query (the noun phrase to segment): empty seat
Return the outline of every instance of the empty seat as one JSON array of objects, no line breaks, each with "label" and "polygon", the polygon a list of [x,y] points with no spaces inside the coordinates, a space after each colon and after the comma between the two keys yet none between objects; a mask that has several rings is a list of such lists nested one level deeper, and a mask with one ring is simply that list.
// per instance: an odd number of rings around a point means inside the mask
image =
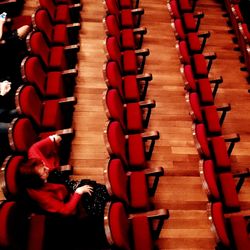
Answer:
[{"label": "empty seat", "polygon": [[34,86],[27,85],[23,85],[18,88],[16,95],[16,106],[17,112],[21,115],[29,117],[34,123],[34,125],[40,132],[45,131],[58,130],[66,128],[71,126],[72,122],[72,116],[74,108],[74,104],[76,103],[76,99],[73,97],[59,99],[47,100],[43,101],[39,96]]},{"label": "empty seat", "polygon": [[185,65],[191,65],[196,78],[203,78],[208,77],[212,64],[213,60],[217,58],[215,53],[210,53],[204,54],[198,53],[191,55],[188,50],[187,45],[185,41],[181,41],[176,43],[176,47],[179,54],[179,58],[181,63]]},{"label": "empty seat", "polygon": [[206,193],[208,197],[209,201],[213,202],[215,201],[219,201],[223,204],[223,208],[224,212],[231,212],[240,211],[240,203],[238,197],[236,186],[236,181],[233,175],[230,171],[219,173],[215,173],[214,165],[212,160],[201,160],[199,170],[202,183],[202,186]]},{"label": "empty seat", "polygon": [[[192,92],[197,92],[199,96],[200,102],[202,105],[207,104],[212,104],[214,103],[214,99],[216,95],[219,86],[223,81],[222,77],[221,77],[214,79],[208,79],[207,77],[203,78],[195,79],[193,71],[191,65],[182,65],[180,69],[181,74],[184,82],[184,86],[187,91]],[[211,88],[213,83],[214,85],[213,89]]]},{"label": "empty seat", "polygon": [[[225,104],[218,107],[214,105],[201,105],[199,97],[197,93],[195,92],[191,92],[193,93],[187,93],[186,96],[186,100],[190,105],[190,114],[193,121],[197,123],[204,123],[208,136],[215,135],[221,135],[221,127],[225,118],[227,112],[231,110],[231,108],[230,104]],[[222,112],[220,116],[219,116],[218,112]]]},{"label": "empty seat", "polygon": [[32,21],[33,27],[37,30],[42,31],[45,35],[50,44],[55,45],[63,45],[76,44],[78,41],[78,35],[80,27],[80,23],[67,24],[53,24],[51,20],[47,9],[38,8],[32,15]]},{"label": "empty seat", "polygon": [[202,18],[204,17],[204,13],[202,12],[197,13],[187,12],[181,13],[183,12],[179,10],[178,1],[179,0],[169,0],[167,3],[167,5],[170,15],[173,20],[177,19],[181,19],[183,23],[184,29],[185,27],[185,32],[197,32],[199,28],[201,19]]},{"label": "empty seat", "polygon": [[117,0],[104,0],[103,3],[106,14],[112,14],[116,16],[116,17],[119,21],[123,29],[124,28],[138,28],[140,25],[141,20],[141,16],[144,14],[144,10],[140,8],[134,9],[129,9],[131,8],[125,9],[120,9]]},{"label": "empty seat", "polygon": [[113,61],[108,61],[104,63],[103,68],[103,74],[104,80],[108,88],[113,88],[117,89],[121,97],[125,103],[129,102],[140,101],[144,100],[146,95],[149,82],[152,80],[152,74],[136,75],[137,74],[134,75],[122,76],[118,65],[117,62]]},{"label": "empty seat", "polygon": [[[204,124],[200,123],[201,124],[193,124],[192,128],[195,145],[199,154],[202,160],[203,159],[213,159],[215,166],[216,171],[226,171],[230,169],[231,165],[230,159],[229,156],[230,156],[236,142],[237,142],[241,139],[240,138],[238,134],[234,134],[234,135],[227,138],[226,136],[219,136],[207,137],[206,130]],[[229,146],[227,148],[226,142],[229,142]]]},{"label": "empty seat", "polygon": [[[171,22],[171,25],[174,31],[176,39],[180,41],[186,40],[188,48],[191,54],[198,53],[202,53],[205,47],[206,41],[209,36],[210,38],[210,32],[203,33],[199,34],[196,32],[188,32],[186,33],[183,27],[182,22],[180,19],[176,19]],[[200,42],[200,37],[203,40],[201,41]]]},{"label": "empty seat", "polygon": [[47,9],[50,15],[50,17],[53,23],[62,23],[67,24],[75,22],[78,22],[80,17],[79,12],[80,8],[81,10],[81,5],[79,4],[75,4],[71,5],[66,3],[67,4],[60,4],[56,5],[54,1],[44,0],[39,0],[40,6],[45,9]]},{"label": "empty seat", "polygon": [[112,158],[114,159],[109,159],[108,163],[104,170],[104,177],[106,184],[107,189],[112,199],[119,200],[125,203],[128,210],[131,212],[145,211],[152,210],[153,207],[150,198],[155,194],[160,176],[163,176],[164,172],[163,168],[150,168],[146,170],[133,171],[130,173],[126,172],[122,163],[120,159],[116,158]]},{"label": "empty seat", "polygon": [[121,51],[121,50],[117,41],[115,37],[107,37],[104,41],[104,47],[105,53],[107,60],[111,60],[116,61],[123,75],[135,74],[139,74],[143,73],[144,67],[146,61],[146,57],[150,54],[148,49],[134,50],[129,50]]},{"label": "empty seat", "polygon": [[75,84],[75,78],[77,75],[77,71],[72,69],[73,70],[59,71],[46,71],[41,63],[41,61],[38,57],[34,56],[28,56],[23,59],[21,65],[22,78],[24,82],[27,82],[32,85],[36,87],[40,94],[44,99],[60,98],[72,95]]},{"label": "empty seat", "polygon": [[42,32],[40,31],[32,31],[27,37],[27,46],[30,53],[39,57],[42,61],[46,68],[50,71],[71,69],[76,67],[77,62],[77,52],[79,48],[78,46],[59,46],[61,45],[52,46],[46,41],[44,36]]},{"label": "empty seat", "polygon": [[147,32],[146,28],[138,28],[134,29],[130,28],[126,28],[122,29],[119,24],[117,18],[113,15],[108,15],[103,18],[104,29],[107,36],[114,36],[119,44],[122,50],[133,49],[140,49],[142,45],[143,41],[143,37]]},{"label": "empty seat", "polygon": [[[159,139],[159,132],[155,131],[138,134],[126,135],[123,130],[122,127],[118,121],[110,121],[105,125],[104,134],[104,140],[107,150],[111,157],[117,157],[121,159],[124,165],[128,169],[143,169],[147,168],[147,161],[151,159],[155,142],[155,140]],[[149,144],[147,148],[145,144],[148,141]]]},{"label": "empty seat", "polygon": [[235,213],[227,218],[225,218],[223,211],[222,205],[220,202],[217,202],[209,204],[208,209],[209,220],[211,221],[211,228],[215,235],[217,243],[217,248],[226,249],[232,249],[243,250],[250,249],[250,241],[248,229],[248,225],[247,221],[243,215]]},{"label": "empty seat", "polygon": [[[122,203],[120,202],[114,202],[112,203],[108,202],[105,209],[104,221],[104,225],[106,237],[108,242],[112,248],[142,250],[151,250],[155,249],[154,241],[158,239],[160,232],[164,222],[169,216],[169,212],[166,209],[158,210],[151,214],[140,214],[134,215],[128,220],[128,215]],[[157,223],[156,230],[154,230],[152,226],[153,224]]]},{"label": "empty seat", "polygon": [[105,112],[109,120],[115,120],[119,121],[125,131],[129,134],[139,132],[143,132],[145,128],[147,128],[149,122],[151,111],[155,106],[155,101],[151,100],[140,102],[133,102],[125,104],[121,98],[117,89],[106,90],[103,94],[103,103]]}]

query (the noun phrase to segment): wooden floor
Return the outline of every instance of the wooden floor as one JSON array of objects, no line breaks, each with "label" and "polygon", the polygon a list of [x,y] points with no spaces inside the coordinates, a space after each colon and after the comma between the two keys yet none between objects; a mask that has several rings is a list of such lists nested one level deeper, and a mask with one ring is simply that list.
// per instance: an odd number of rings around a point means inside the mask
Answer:
[{"label": "wooden floor", "polygon": [[[198,156],[194,144],[191,131],[191,120],[188,113],[189,109],[184,97],[185,93],[179,69],[180,65],[175,47],[175,40],[173,31],[170,25],[170,18],[166,5],[166,1],[158,0],[141,0],[139,5],[145,9],[145,13],[142,19],[142,25],[147,27],[148,33],[145,37],[143,48],[150,48],[150,54],[146,63],[145,72],[153,73],[153,80],[149,87],[147,98],[156,99],[156,107],[152,114],[149,129],[160,131],[160,139],[156,145],[150,166],[164,166],[165,176],[161,178],[154,202],[157,208],[168,208],[170,212],[170,218],[165,224],[158,242],[159,249],[196,249],[209,250],[214,249],[215,243],[206,212],[207,199],[202,188],[198,170]],[[76,135],[72,144],[71,163],[74,167],[74,174],[76,178],[92,178],[103,183],[103,168],[108,157],[103,140],[103,129],[106,119],[102,104],[102,93],[106,88],[102,75],[102,66],[105,59],[103,49],[104,34],[102,20],[104,9],[100,0],[83,0],[84,7],[82,11],[82,26],[80,34],[81,49],[79,53],[79,74],[75,94],[78,100],[74,115],[74,126],[76,130]],[[222,17],[223,11],[220,3],[215,0],[199,0],[196,10],[203,10],[206,16],[202,21],[200,31],[210,30],[211,34],[204,52],[216,52],[218,57],[212,67],[211,75],[216,76],[223,75],[224,82],[218,92],[215,103],[231,102],[232,110],[228,115],[223,126],[223,133],[240,133],[241,140],[236,146],[231,158],[234,171],[247,168],[250,162],[250,115],[250,97],[247,92],[248,86],[246,79],[247,73],[240,71],[239,52],[232,50],[237,46],[232,43],[232,35],[228,33],[227,19]],[[243,208],[250,208],[249,182],[243,188],[240,194]],[[37,1],[27,0],[25,7],[24,14],[31,14],[37,5]]]}]

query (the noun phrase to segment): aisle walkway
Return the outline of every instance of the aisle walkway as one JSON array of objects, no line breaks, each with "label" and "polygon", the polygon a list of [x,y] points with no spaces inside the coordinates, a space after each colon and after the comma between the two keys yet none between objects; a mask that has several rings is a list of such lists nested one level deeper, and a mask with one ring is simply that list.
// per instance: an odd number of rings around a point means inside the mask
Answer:
[{"label": "aisle walkway", "polygon": [[[146,62],[145,72],[153,73],[153,80],[149,87],[147,98],[156,99],[156,108],[152,114],[149,129],[160,131],[160,139],[156,144],[151,166],[164,166],[166,175],[161,179],[155,202],[157,208],[164,207],[170,209],[170,218],[165,224],[159,242],[160,249],[196,249],[209,250],[214,249],[215,244],[213,235],[210,230],[206,209],[207,199],[202,189],[198,169],[198,156],[193,141],[191,130],[191,120],[188,114],[188,106],[185,102],[182,78],[179,71],[179,63],[173,31],[170,25],[170,18],[166,6],[166,1],[158,0],[141,0],[140,6],[146,10],[142,20],[142,26],[146,26],[148,30],[143,47],[150,49],[150,55]],[[104,61],[103,44],[104,35],[102,19],[104,13],[101,1],[84,0],[84,8],[82,15],[83,21],[81,35],[81,50],[79,54],[79,75],[76,90],[78,101],[74,116],[74,123],[76,130],[76,136],[72,145],[71,163],[75,166],[75,175],[79,178],[94,178],[103,183],[103,168],[107,155],[102,135],[106,118],[102,106],[102,92],[106,87],[102,77],[102,65]],[[240,165],[244,168],[250,161],[249,150],[250,142],[248,109],[250,109],[249,95],[247,93],[247,85],[244,78],[246,74],[238,70],[241,66],[238,60],[238,52],[233,51],[232,36],[227,33],[226,19],[221,16],[222,12],[220,5],[214,0],[204,0],[199,2],[196,10],[203,10],[206,15],[201,25],[201,30],[210,30],[212,35],[207,44],[206,51],[215,51],[219,55],[212,68],[212,75],[223,75],[224,79],[223,87],[219,90],[216,102],[231,102],[233,111],[229,114],[223,127],[223,132],[240,132],[242,141],[236,147],[232,158],[234,167]],[[240,196],[247,203],[247,196],[244,190]],[[235,80],[239,74],[239,80],[236,85]],[[236,71],[229,70],[228,66]],[[243,107],[248,103],[248,108]]]}]

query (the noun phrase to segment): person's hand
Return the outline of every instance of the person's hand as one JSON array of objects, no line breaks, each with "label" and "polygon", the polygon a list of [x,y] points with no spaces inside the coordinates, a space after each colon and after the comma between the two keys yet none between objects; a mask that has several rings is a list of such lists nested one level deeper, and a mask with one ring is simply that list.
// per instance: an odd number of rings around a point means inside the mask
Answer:
[{"label": "person's hand", "polygon": [[62,137],[59,135],[55,134],[51,136],[50,135],[50,139],[56,143],[58,145],[59,145],[61,140],[62,140]]},{"label": "person's hand", "polygon": [[87,194],[92,195],[93,189],[94,188],[89,185],[85,185],[80,187],[79,187],[74,191],[77,193],[81,195],[84,193],[89,193]]}]

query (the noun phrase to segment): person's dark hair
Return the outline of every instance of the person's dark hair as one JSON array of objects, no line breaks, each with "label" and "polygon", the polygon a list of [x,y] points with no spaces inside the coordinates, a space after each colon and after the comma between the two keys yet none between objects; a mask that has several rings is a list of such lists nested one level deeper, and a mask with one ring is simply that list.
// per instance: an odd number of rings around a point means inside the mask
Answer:
[{"label": "person's dark hair", "polygon": [[20,184],[25,188],[30,188],[37,189],[41,187],[44,183],[44,180],[41,179],[40,175],[36,172],[35,167],[36,167],[43,164],[43,163],[40,159],[36,158],[30,158],[20,166],[19,175]]}]

